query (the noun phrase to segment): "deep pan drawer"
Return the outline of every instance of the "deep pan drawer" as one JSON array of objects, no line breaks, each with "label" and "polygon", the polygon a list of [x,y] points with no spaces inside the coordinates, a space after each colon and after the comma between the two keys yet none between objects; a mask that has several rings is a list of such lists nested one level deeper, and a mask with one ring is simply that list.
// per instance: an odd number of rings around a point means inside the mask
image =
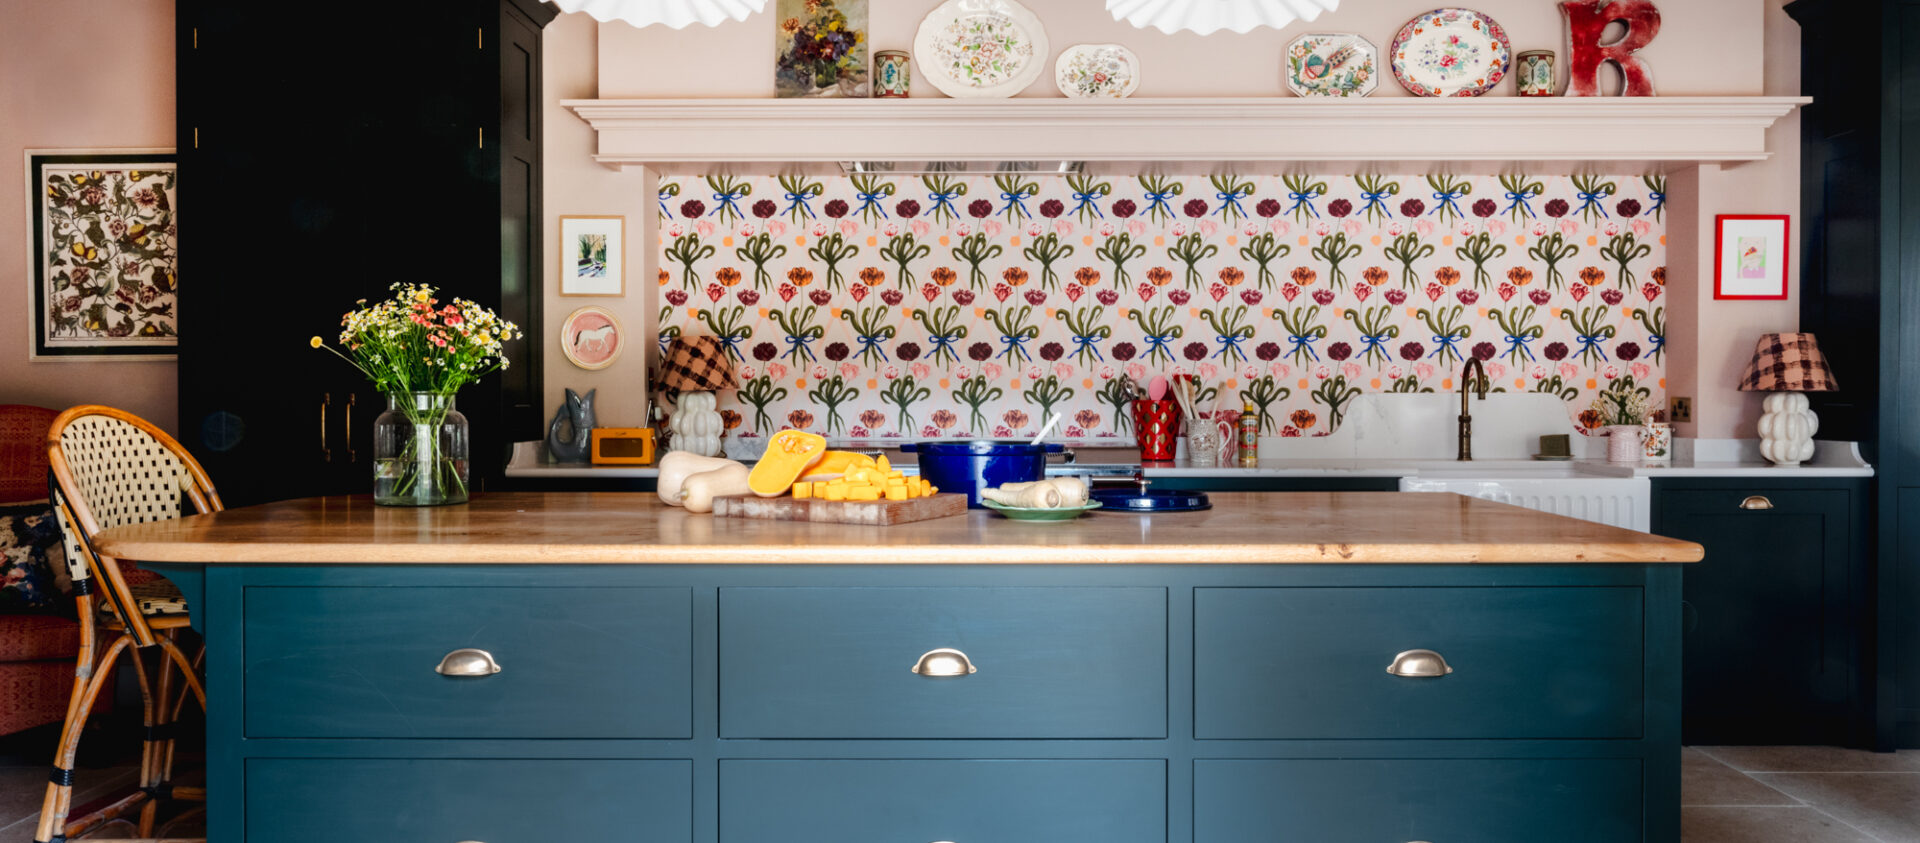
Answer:
[{"label": "deep pan drawer", "polygon": [[[1317,588],[1197,589],[1195,595],[1195,736],[1202,739],[1334,739],[1633,738],[1642,734],[1642,589],[1620,588]],[[1415,650],[1433,651],[1453,672],[1426,678],[1395,674],[1417,672],[1423,665]]]},{"label": "deep pan drawer", "polygon": [[1062,843],[1066,841],[1099,841],[1103,843],[1165,843],[1166,768],[1161,760],[987,760],[937,761],[873,760],[838,761],[724,760],[720,763],[720,843],[847,843],[851,841],[991,841],[995,843]]},{"label": "deep pan drawer", "polygon": [[245,777],[245,822],[247,843],[407,843],[473,841],[488,843],[553,843],[557,841],[635,841],[639,843],[685,843],[692,839],[692,763],[684,760],[641,761],[312,759],[255,759],[247,762]]},{"label": "deep pan drawer", "polygon": [[1397,760],[1203,760],[1195,762],[1194,840],[1209,843],[1270,843],[1287,839],[1320,843],[1401,843],[1405,841],[1471,841],[1475,843],[1539,843],[1546,840],[1588,843],[1638,843],[1644,824],[1641,768],[1639,759]]},{"label": "deep pan drawer", "polygon": [[[691,736],[692,623],[690,589],[679,588],[307,588],[257,587],[245,591],[245,730],[248,737],[386,738],[685,738]],[[443,675],[459,666],[474,668],[478,676]],[[460,650],[483,650],[500,669],[492,673],[484,657]]]},{"label": "deep pan drawer", "polygon": [[[1158,588],[723,588],[720,594],[721,736],[731,738],[1150,738],[1166,736],[1166,591]],[[944,666],[959,666],[960,676],[928,676]]]}]

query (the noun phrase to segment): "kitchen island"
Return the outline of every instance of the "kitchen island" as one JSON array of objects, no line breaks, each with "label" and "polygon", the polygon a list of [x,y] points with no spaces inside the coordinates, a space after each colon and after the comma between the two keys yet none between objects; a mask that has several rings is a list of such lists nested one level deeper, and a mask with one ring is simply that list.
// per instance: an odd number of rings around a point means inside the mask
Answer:
[{"label": "kitchen island", "polygon": [[386,510],[361,497],[291,501],[107,532],[101,552],[146,563],[183,586],[209,644],[209,837],[216,841],[536,841],[571,839],[744,843],[1162,841],[1672,841],[1678,838],[1679,567],[1701,557],[1700,546],[1449,494],[1219,494],[1210,512],[1150,516],[1097,513],[1066,524],[1012,523],[987,512],[889,528],[713,519],[662,506],[651,494],[486,494],[459,508]]}]

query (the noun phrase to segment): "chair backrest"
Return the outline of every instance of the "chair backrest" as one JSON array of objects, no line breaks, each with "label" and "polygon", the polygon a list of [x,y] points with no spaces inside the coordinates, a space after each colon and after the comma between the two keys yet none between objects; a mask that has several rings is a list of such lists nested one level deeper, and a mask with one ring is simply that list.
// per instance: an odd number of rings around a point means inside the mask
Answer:
[{"label": "chair backrest", "polygon": [[44,499],[47,495],[46,478],[48,466],[45,444],[47,431],[58,413],[54,410],[30,405],[0,404],[0,504]]},{"label": "chair backrest", "polygon": [[144,647],[152,639],[115,559],[95,553],[92,539],[105,530],[126,525],[173,519],[183,515],[183,499],[199,514],[224,509],[204,470],[176,440],[142,418],[110,407],[85,404],[60,413],[49,426],[45,440],[55,503],[64,523],[70,568],[77,586],[92,574],[110,595],[125,623]]}]

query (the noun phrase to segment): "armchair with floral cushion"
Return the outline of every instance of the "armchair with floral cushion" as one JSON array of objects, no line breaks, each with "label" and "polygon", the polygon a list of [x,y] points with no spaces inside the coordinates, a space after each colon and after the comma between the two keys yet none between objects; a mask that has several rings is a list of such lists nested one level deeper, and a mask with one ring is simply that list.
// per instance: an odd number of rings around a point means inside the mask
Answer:
[{"label": "armchair with floral cushion", "polygon": [[0,736],[64,720],[74,681],[74,666],[79,646],[79,624],[75,621],[59,528],[48,506],[48,462],[45,437],[56,411],[31,405],[0,405]]}]

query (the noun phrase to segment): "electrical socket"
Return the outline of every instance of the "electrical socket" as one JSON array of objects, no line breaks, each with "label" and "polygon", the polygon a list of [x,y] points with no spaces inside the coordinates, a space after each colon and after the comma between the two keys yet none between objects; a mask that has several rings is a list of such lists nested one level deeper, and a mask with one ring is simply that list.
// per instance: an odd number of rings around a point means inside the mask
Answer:
[{"label": "electrical socket", "polygon": [[1669,421],[1673,423],[1692,423],[1693,402],[1691,397],[1681,396],[1671,396],[1669,400]]}]

